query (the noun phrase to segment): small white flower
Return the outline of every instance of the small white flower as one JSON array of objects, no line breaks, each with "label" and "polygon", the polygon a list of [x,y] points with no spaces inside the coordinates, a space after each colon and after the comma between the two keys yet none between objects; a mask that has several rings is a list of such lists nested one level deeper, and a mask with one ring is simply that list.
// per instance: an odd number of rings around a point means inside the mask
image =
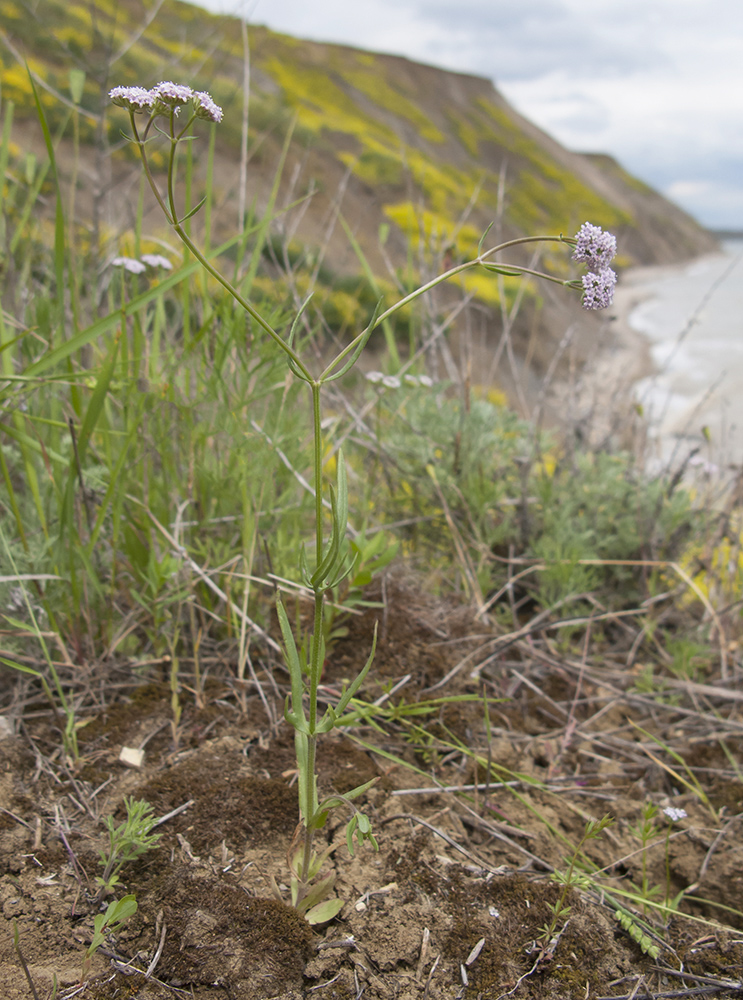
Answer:
[{"label": "small white flower", "polygon": [[404,379],[405,383],[412,386],[416,386],[419,384],[418,377],[414,375],[410,374],[405,374]]},{"label": "small white flower", "polygon": [[145,264],[154,268],[161,268],[167,270],[171,270],[172,266],[171,262],[163,256],[158,254],[142,254],[141,261]]},{"label": "small white flower", "polygon": [[677,822],[687,817],[687,812],[682,808],[678,808],[669,806],[664,809],[663,812],[671,822]]},{"label": "small white flower", "polygon": [[400,388],[401,384],[400,379],[396,376],[384,376],[382,380],[382,384],[387,388],[396,389]]},{"label": "small white flower", "polygon": [[418,380],[420,385],[429,388],[433,386],[433,379],[429,376],[424,374],[420,375]]},{"label": "small white flower", "polygon": [[370,382],[374,384],[382,382],[385,377],[383,373],[375,370],[367,373],[365,377]]},{"label": "small white flower", "polygon": [[121,256],[114,258],[111,262],[113,266],[121,267],[133,274],[138,274],[143,273],[146,269],[146,265],[139,260]]}]

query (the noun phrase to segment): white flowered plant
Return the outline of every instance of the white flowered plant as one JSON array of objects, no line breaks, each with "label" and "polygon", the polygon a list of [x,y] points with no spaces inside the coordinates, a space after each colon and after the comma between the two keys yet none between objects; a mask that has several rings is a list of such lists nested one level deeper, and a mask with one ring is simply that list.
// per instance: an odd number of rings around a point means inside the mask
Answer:
[{"label": "white flowered plant", "polygon": [[[341,807],[352,814],[345,831],[349,850],[366,841],[376,847],[369,820],[354,803],[373,783],[367,782],[345,794],[319,800],[317,787],[316,760],[318,738],[344,722],[343,717],[372,665],[375,643],[361,672],[345,687],[337,703],[320,712],[318,691],[325,654],[323,615],[325,597],[354,569],[347,542],[348,492],[343,452],[338,449],[336,487],[329,492],[331,515],[330,537],[326,539],[323,490],[323,457],[321,393],[325,384],[340,378],[355,365],[373,330],[400,309],[434,287],[467,270],[481,268],[499,275],[532,276],[581,291],[586,309],[602,309],[611,302],[615,277],[608,265],[616,249],[613,236],[587,223],[574,239],[560,236],[521,237],[483,251],[486,232],[475,257],[446,271],[383,311],[380,301],[367,326],[320,372],[313,371],[293,346],[295,324],[286,340],[197,247],[183,225],[204,203],[183,216],[178,213],[175,188],[177,148],[196,119],[219,124],[224,114],[208,93],[165,80],[149,90],[139,86],[117,86],[110,91],[111,102],[129,112],[133,143],[137,146],[150,187],[172,229],[201,265],[234,299],[284,353],[291,373],[306,384],[312,397],[315,500],[314,552],[300,551],[299,576],[314,598],[313,629],[301,644],[297,644],[281,599],[276,604],[292,686],[284,713],[295,732],[301,824],[290,851],[292,904],[312,922],[329,921],[340,909],[343,901],[332,898],[333,876],[317,879],[329,851],[318,853],[313,846],[315,833],[324,825],[330,812]],[[494,259],[498,254],[521,245],[541,242],[563,243],[574,248],[574,258],[590,268],[584,278],[566,280],[519,265],[504,264]],[[170,142],[166,192],[163,196],[154,178],[148,159],[148,143],[157,132]],[[401,388],[401,377],[376,371],[367,373],[366,379],[384,390]],[[417,385],[430,388],[432,380],[426,375],[417,376]],[[118,263],[131,271],[131,263],[155,266],[143,256],[142,262]]]},{"label": "white flowered plant", "polygon": [[178,114],[182,106],[192,103],[192,118],[199,118],[217,123],[221,122],[223,117],[222,109],[215,103],[207,92],[195,92],[188,86],[165,81],[148,90],[139,86],[118,86],[109,91],[109,97],[114,104],[127,110],[132,114],[149,113],[151,118],[161,115]]},{"label": "white flowered plant", "polygon": [[145,272],[148,267],[168,270],[172,270],[172,263],[164,256],[157,254],[142,254],[140,258],[132,258],[124,256],[118,256],[112,259],[111,266],[119,267],[128,272],[134,274],[141,274]]},{"label": "white flowered plant", "polygon": [[585,263],[589,270],[581,279],[583,291],[583,306],[587,309],[602,309],[611,305],[617,278],[616,274],[608,265],[616,255],[617,250],[616,239],[611,233],[605,232],[599,227],[587,222],[582,225],[575,239],[575,248],[572,256],[574,260]]},{"label": "white flowered plant", "polygon": [[663,813],[670,821],[672,823],[678,822],[688,816],[687,812],[682,808],[678,808],[669,806],[663,809]]},{"label": "white flowered plant", "polygon": [[141,261],[148,266],[154,268],[160,268],[166,270],[172,270],[172,264],[168,258],[158,254],[141,254]]},{"label": "white flowered plant", "polygon": [[666,906],[677,910],[684,895],[687,890],[683,890],[674,898],[671,897],[670,843],[671,831],[674,824],[688,817],[686,810],[679,807],[669,806],[661,810],[669,822],[666,829],[665,852],[666,884],[665,902]]},{"label": "white flowered plant", "polygon": [[139,274],[146,272],[146,264],[139,260],[134,258],[130,258],[122,256],[117,256],[111,262],[112,266],[120,267],[130,273]]}]

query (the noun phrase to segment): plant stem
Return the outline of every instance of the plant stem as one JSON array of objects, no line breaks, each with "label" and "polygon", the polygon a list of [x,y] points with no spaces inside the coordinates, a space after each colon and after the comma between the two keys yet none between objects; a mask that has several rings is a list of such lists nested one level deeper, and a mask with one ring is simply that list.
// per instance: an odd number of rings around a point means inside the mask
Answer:
[{"label": "plant stem", "polygon": [[[323,648],[322,635],[324,594],[323,581],[313,588],[314,602],[314,622],[310,650],[309,681],[309,711],[307,747],[306,790],[305,801],[308,807],[308,815],[303,818],[305,826],[301,880],[303,884],[309,880],[314,829],[311,821],[318,807],[315,771],[317,742],[316,728],[317,724],[317,696],[322,664],[321,660]],[[316,539],[315,568],[319,566],[323,557],[322,461],[321,392],[322,382],[314,381],[310,383],[312,395],[313,419],[313,451],[315,506],[315,529]]]},{"label": "plant stem", "polygon": [[171,150],[168,169],[168,196],[170,210],[161,196],[151,172],[144,148],[145,140],[140,137],[132,112],[131,119],[134,136],[148,181],[158,203],[169,222],[182,242],[211,276],[220,283],[234,299],[269,335],[287,355],[306,381],[313,382],[312,377],[309,371],[296,353],[259,313],[221,273],[216,267],[209,262],[189,237],[181,225],[177,216],[173,188],[175,171],[174,167],[177,138],[171,136]]}]

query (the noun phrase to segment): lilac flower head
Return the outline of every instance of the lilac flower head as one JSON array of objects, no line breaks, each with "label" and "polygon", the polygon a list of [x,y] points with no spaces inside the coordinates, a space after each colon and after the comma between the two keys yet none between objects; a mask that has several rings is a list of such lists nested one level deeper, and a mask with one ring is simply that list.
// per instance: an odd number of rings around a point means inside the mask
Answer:
[{"label": "lilac flower head", "polygon": [[613,270],[607,267],[601,269],[598,273],[588,272],[582,277],[583,295],[582,304],[585,309],[592,310],[607,308],[612,303],[617,277]]},{"label": "lilac flower head", "polygon": [[687,817],[687,812],[682,808],[678,808],[669,806],[662,811],[671,822],[676,822]]},{"label": "lilac flower head", "polygon": [[115,105],[125,108],[130,111],[137,112],[141,112],[149,110],[153,107],[155,98],[153,92],[142,87],[138,86],[119,86],[112,89],[109,93],[109,97]]},{"label": "lilac flower head", "polygon": [[176,108],[186,103],[192,99],[194,94],[190,86],[180,84],[176,84],[171,81],[164,81],[159,83],[154,87],[152,92],[156,101],[168,108]]},{"label": "lilac flower head", "polygon": [[111,262],[113,266],[121,267],[130,273],[137,274],[143,273],[146,269],[146,265],[139,260],[126,257],[120,256],[113,259]]},{"label": "lilac flower head", "polygon": [[223,112],[221,107],[216,104],[207,92],[196,92],[193,94],[194,102],[194,112],[196,117],[217,123],[221,122],[223,117]]},{"label": "lilac flower head", "polygon": [[599,227],[586,222],[582,226],[576,237],[576,245],[572,256],[574,260],[584,262],[590,267],[598,269],[606,268],[617,252],[616,238],[610,232],[605,232]]}]

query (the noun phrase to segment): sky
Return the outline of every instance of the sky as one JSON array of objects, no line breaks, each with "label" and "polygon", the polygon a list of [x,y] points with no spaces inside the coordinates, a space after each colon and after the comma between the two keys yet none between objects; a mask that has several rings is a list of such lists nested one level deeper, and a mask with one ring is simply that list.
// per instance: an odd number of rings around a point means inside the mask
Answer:
[{"label": "sky", "polygon": [[347,44],[490,78],[517,110],[572,150],[613,154],[624,167],[676,202],[708,227],[743,230],[743,4],[738,0],[430,0],[246,0],[200,0],[211,11],[243,15],[247,20],[297,37]]}]

